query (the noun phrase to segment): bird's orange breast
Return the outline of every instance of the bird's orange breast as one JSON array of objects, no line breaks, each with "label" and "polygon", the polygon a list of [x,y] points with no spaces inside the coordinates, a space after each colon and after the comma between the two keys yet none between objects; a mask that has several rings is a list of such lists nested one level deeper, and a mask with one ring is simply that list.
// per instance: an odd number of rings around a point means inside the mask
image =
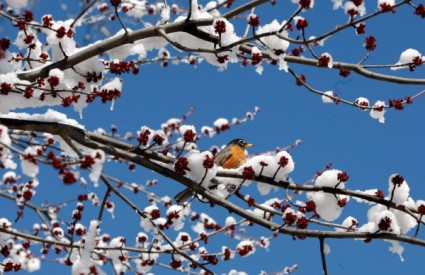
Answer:
[{"label": "bird's orange breast", "polygon": [[231,155],[228,160],[225,161],[221,166],[226,169],[234,169],[239,167],[245,162],[246,158],[245,154],[245,150],[239,146],[232,146],[231,149]]}]

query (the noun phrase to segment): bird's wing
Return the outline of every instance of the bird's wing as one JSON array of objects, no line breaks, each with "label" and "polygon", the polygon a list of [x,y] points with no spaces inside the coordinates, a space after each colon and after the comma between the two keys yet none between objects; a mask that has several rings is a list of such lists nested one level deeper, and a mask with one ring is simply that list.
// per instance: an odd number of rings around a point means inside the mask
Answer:
[{"label": "bird's wing", "polygon": [[231,149],[227,147],[224,148],[224,149],[217,154],[214,160],[214,163],[219,166],[221,166],[231,157],[232,153]]}]

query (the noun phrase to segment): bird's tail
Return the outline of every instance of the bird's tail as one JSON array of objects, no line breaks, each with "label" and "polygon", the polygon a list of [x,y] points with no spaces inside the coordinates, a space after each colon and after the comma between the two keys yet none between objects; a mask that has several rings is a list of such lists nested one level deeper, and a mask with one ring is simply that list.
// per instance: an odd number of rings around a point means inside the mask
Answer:
[{"label": "bird's tail", "polygon": [[187,188],[185,189],[177,194],[176,196],[175,194],[174,200],[179,204],[181,204],[186,201],[193,196],[193,191],[191,189]]}]

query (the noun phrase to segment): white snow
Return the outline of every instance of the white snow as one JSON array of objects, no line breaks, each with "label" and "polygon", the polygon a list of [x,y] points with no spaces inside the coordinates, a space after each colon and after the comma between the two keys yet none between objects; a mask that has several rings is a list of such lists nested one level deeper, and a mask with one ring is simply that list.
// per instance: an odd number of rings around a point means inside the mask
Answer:
[{"label": "white snow", "polygon": [[201,185],[207,189],[210,184],[210,180],[216,175],[217,171],[217,166],[214,164],[212,168],[206,169],[203,164],[206,159],[211,159],[213,162],[213,155],[208,151],[200,152],[196,150],[192,150],[185,156],[189,162],[188,167],[190,170],[189,174],[190,178],[194,181],[198,183],[202,183]]},{"label": "white snow", "polygon": [[[326,95],[322,95],[322,102],[325,103],[334,103],[334,98],[338,97],[337,96],[337,94],[333,91],[327,91],[323,93]],[[330,96],[332,97],[327,97]],[[329,96],[326,96],[327,95]]]},{"label": "white snow", "polygon": [[84,129],[84,126],[78,123],[76,120],[67,118],[66,114],[56,111],[52,109],[48,109],[45,114],[38,114],[18,113],[10,112],[6,114],[0,115],[1,118],[8,118],[22,120],[32,120],[46,122],[55,122],[72,126],[79,128]]},{"label": "white snow", "polygon": [[[357,13],[361,16],[365,15],[366,13],[366,9],[364,1],[358,6],[357,6],[351,1],[347,1],[344,5],[344,9],[347,14],[348,14],[348,11],[351,10],[357,11]],[[334,8],[336,3],[336,5],[340,5],[339,4],[338,2],[335,3],[334,1]]]},{"label": "white snow", "polygon": [[28,4],[28,0],[5,0],[6,2],[11,8],[19,10],[20,9],[25,8]]},{"label": "white snow", "polygon": [[[321,217],[327,221],[333,221],[337,219],[342,213],[343,207],[338,206],[338,200],[345,200],[349,201],[349,197],[344,195],[333,194],[320,191],[318,192],[308,192],[307,197],[315,202],[316,206],[316,211]],[[338,188],[344,189],[346,185],[338,180],[338,175],[342,171],[334,169],[332,170],[328,170],[324,172],[319,176],[317,178],[315,182],[315,186],[336,187],[338,183]]]},{"label": "white snow", "polygon": [[370,114],[370,115],[373,119],[377,119],[380,123],[385,123],[385,119],[384,115],[386,111],[385,106],[385,102],[380,100],[377,100],[373,106],[373,109],[371,109]]},{"label": "white snow", "polygon": [[72,275],[85,274],[89,274],[91,271],[91,267],[95,269],[97,274],[102,275],[107,274],[101,270],[99,266],[95,263],[91,257],[91,253],[96,245],[96,238],[99,233],[98,225],[99,227],[99,220],[92,220],[90,223],[89,229],[86,235],[84,248],[83,248],[81,253],[77,260],[76,260],[72,266]]},{"label": "white snow", "polygon": [[[402,52],[398,61],[395,65],[397,65],[409,64],[413,62],[415,58],[419,58],[423,60],[421,61],[425,61],[425,59],[419,51],[415,49],[409,48]],[[409,67],[407,65],[405,66],[399,66],[391,67],[391,70],[395,70],[407,68]]]}]

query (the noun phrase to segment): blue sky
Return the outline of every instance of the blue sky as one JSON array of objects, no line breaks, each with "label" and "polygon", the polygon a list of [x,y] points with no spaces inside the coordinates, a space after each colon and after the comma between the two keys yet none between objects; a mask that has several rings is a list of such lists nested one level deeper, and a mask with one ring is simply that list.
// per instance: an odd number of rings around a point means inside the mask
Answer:
[{"label": "blue sky", "polygon": [[[266,65],[262,76],[258,75],[252,66],[243,68],[236,64],[232,65],[223,73],[204,62],[194,68],[184,64],[163,68],[158,64],[142,66],[138,76],[124,76],[124,91],[111,113],[108,104],[95,103],[85,110],[82,122],[90,131],[100,127],[107,129],[112,125],[117,125],[120,133],[136,132],[143,124],[157,130],[169,117],[180,117],[192,106],[197,109],[187,122],[196,126],[199,131],[202,125],[212,126],[214,119],[240,117],[257,106],[262,110],[253,120],[238,126],[211,139],[203,137],[198,143],[199,148],[205,150],[214,145],[222,145],[234,138],[241,137],[256,145],[249,153],[260,153],[289,145],[299,138],[303,144],[291,151],[296,164],[292,177],[296,183],[303,183],[330,162],[338,169],[346,171],[351,176],[346,188],[363,190],[377,188],[387,193],[389,176],[393,173],[399,173],[404,176],[411,188],[411,196],[415,199],[424,199],[425,164],[425,147],[423,143],[425,136],[425,98],[419,98],[402,111],[391,110],[387,112],[385,125],[371,119],[368,113],[344,105],[323,104],[319,96],[308,93],[304,88],[296,86],[292,77],[272,66]],[[379,240],[366,244],[361,241],[349,240],[326,240],[332,251],[327,257],[329,274],[388,274],[413,273],[421,266],[423,249],[405,244],[404,262],[396,255],[388,251],[389,244]],[[297,263],[301,267],[293,274],[322,274],[319,250],[319,241],[315,239],[294,240],[289,236],[281,235],[272,241],[269,251],[259,248],[254,256],[224,263],[212,269],[221,274],[232,268],[255,275],[262,270],[274,272]],[[374,35],[379,46],[366,63],[371,64],[394,64],[403,50],[411,47],[423,52],[424,37],[418,34],[423,31],[425,22],[413,14],[412,8],[404,7],[397,10],[396,14],[385,14],[368,22],[367,35]],[[424,87],[390,84],[363,78],[352,73],[348,78],[339,78],[337,70],[322,69],[289,64],[296,72],[305,74],[310,85],[323,91],[334,90],[342,97],[351,100],[363,95],[372,103],[379,99],[386,101],[420,92]],[[336,61],[357,62],[367,53],[363,46],[365,36],[356,36],[353,29],[349,29],[327,40],[324,47],[316,49],[317,53],[330,52]],[[301,15],[309,19],[308,36],[331,30],[336,25],[346,23],[346,17],[341,10],[333,13],[330,1],[316,1],[316,8]],[[110,168],[110,174],[123,177],[127,181],[143,182],[153,178],[159,178],[159,186],[153,190],[159,194],[172,196],[183,188],[181,184],[160,177],[139,166],[134,172],[128,173],[125,168]],[[103,225],[111,235],[132,235],[140,230],[138,217],[123,205],[117,204],[115,221],[106,215]],[[82,192],[82,188],[76,186],[58,195],[53,199],[49,188],[38,190],[38,201],[62,201]],[[367,220],[367,206],[351,201],[343,212],[339,222],[349,215],[356,217],[361,223]],[[281,13],[290,14],[297,6],[278,0],[277,6],[272,9],[268,4],[256,13],[260,16],[267,13],[271,19]],[[212,209],[195,202],[192,207],[198,211],[205,211],[223,225],[227,212],[217,207]],[[218,237],[210,242],[217,252],[222,245],[235,246],[236,241]],[[55,264],[43,263],[45,267],[39,274],[70,270]],[[425,75],[422,67],[412,73],[406,71],[395,71],[398,75],[421,78]],[[250,236],[269,236],[271,232],[256,227],[248,230]],[[146,198],[129,194],[142,208],[147,206]],[[252,184],[245,192],[263,200]],[[376,9],[375,1],[368,1],[368,14]],[[167,269],[155,268],[155,274],[169,274]],[[40,17],[44,11],[39,7],[35,7],[36,18]],[[85,218],[85,223],[97,216],[94,210],[92,218],[87,211]],[[68,109],[67,114],[78,120],[78,114]],[[270,196],[284,196],[283,190]],[[45,185],[54,184],[46,179]],[[129,237],[129,244],[133,244],[133,238]],[[264,24],[269,19],[264,15]],[[170,260],[164,257],[164,264]],[[30,112],[43,112],[39,109]]]}]

